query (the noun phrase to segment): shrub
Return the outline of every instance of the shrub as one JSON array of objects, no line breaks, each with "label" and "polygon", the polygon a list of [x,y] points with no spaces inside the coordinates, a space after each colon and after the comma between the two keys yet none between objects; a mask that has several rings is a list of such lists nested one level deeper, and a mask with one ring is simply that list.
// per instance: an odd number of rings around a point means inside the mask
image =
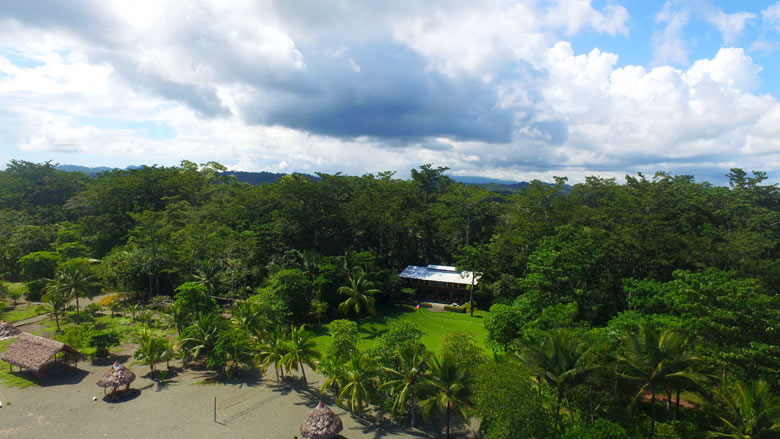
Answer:
[{"label": "shrub", "polygon": [[121,338],[120,334],[117,331],[100,331],[92,332],[87,336],[87,345],[96,349],[94,356],[99,358],[108,356],[110,348],[119,345]]},{"label": "shrub", "polygon": [[459,306],[455,306],[447,305],[443,308],[447,311],[459,313],[465,313],[467,312],[465,307]]},{"label": "shrub", "polygon": [[347,359],[355,352],[359,336],[357,324],[353,321],[342,319],[332,321],[329,325],[330,339],[326,348],[326,356],[338,359]]}]

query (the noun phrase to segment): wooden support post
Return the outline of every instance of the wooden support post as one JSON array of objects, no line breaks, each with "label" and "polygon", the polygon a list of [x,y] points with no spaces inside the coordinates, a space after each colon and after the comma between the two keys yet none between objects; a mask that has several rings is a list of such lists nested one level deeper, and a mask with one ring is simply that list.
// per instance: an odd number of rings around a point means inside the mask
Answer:
[{"label": "wooden support post", "polygon": [[218,398],[214,397],[214,420],[215,424],[217,422],[216,417],[217,399]]}]

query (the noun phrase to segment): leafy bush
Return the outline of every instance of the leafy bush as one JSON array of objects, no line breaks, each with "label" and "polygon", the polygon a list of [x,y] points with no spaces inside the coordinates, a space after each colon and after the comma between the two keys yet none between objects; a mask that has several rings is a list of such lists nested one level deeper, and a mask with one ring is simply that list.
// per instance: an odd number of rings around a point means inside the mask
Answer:
[{"label": "leafy bush", "polygon": [[121,338],[120,334],[118,332],[109,330],[110,331],[96,331],[88,334],[87,341],[88,346],[93,347],[96,349],[94,356],[99,358],[108,356],[110,352],[110,348],[119,345]]},{"label": "leafy bush", "polygon": [[562,439],[631,439],[631,437],[625,429],[619,425],[607,420],[601,419],[597,419],[593,425],[579,425],[566,432]]},{"label": "leafy bush", "polygon": [[64,334],[54,337],[59,341],[78,349],[85,347],[87,343],[87,335],[90,329],[89,325],[84,325],[65,329]]},{"label": "leafy bush", "polygon": [[92,303],[84,307],[84,312],[94,317],[98,315],[97,314],[101,312],[101,308],[100,304],[96,303]]},{"label": "leafy bush", "polygon": [[355,352],[359,336],[357,324],[351,320],[339,319],[331,322],[328,326],[329,327],[330,339],[326,348],[326,356],[338,359],[347,359]]}]

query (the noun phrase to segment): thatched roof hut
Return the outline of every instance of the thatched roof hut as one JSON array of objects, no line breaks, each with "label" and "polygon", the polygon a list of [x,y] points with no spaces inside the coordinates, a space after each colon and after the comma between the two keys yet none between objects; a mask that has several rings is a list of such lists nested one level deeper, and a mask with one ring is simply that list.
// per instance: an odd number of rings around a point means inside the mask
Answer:
[{"label": "thatched roof hut", "polygon": [[57,341],[22,332],[18,336],[12,345],[0,356],[0,360],[19,367],[33,371],[41,378],[44,374],[46,365],[58,354],[62,352],[62,358],[64,362],[83,360],[87,358],[74,348]]},{"label": "thatched roof hut", "polygon": [[135,374],[125,366],[115,362],[100,378],[97,382],[98,386],[105,388],[111,387],[116,388],[122,386],[129,386],[136,378]]},{"label": "thatched roof hut", "polygon": [[301,426],[300,431],[301,435],[306,438],[317,439],[328,439],[336,437],[342,431],[343,427],[342,422],[338,416],[330,409],[321,402],[317,406],[307,418]]},{"label": "thatched roof hut", "polygon": [[0,321],[0,340],[6,340],[17,336],[21,332],[16,328],[10,323],[4,320]]}]

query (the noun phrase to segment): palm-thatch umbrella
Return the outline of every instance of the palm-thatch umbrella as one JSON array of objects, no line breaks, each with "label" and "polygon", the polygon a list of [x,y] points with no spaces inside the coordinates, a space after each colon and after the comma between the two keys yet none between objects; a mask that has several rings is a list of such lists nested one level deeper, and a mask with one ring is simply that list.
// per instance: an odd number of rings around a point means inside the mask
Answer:
[{"label": "palm-thatch umbrella", "polygon": [[0,340],[4,340],[12,338],[17,336],[21,332],[10,323],[4,320],[0,321]]},{"label": "palm-thatch umbrella", "polygon": [[97,382],[97,385],[104,388],[113,387],[111,394],[115,393],[119,386],[126,385],[125,391],[129,389],[130,385],[136,378],[135,374],[122,364],[121,366],[118,362],[114,362],[110,369],[103,374]]},{"label": "palm-thatch umbrella", "polygon": [[342,431],[343,427],[342,422],[338,416],[329,408],[320,401],[316,408],[310,414],[301,426],[300,431],[301,435],[305,438],[318,439],[328,439],[336,437]]}]

